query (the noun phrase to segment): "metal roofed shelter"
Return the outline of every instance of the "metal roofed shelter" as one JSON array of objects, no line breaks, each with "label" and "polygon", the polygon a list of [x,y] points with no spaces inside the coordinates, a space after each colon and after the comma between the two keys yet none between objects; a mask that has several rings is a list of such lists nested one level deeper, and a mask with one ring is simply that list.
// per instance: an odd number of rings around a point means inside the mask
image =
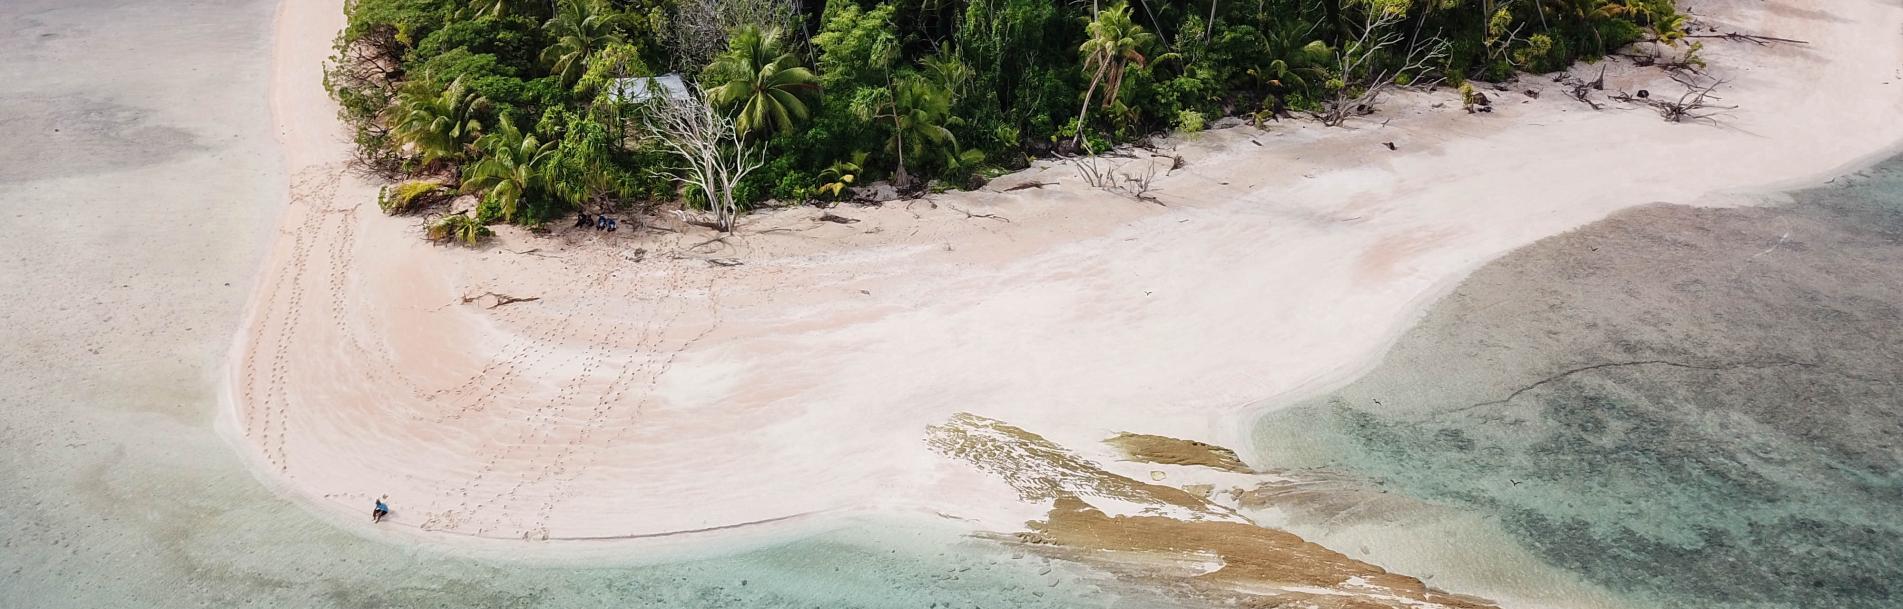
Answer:
[{"label": "metal roofed shelter", "polygon": [[616,79],[611,86],[609,93],[615,100],[634,103],[644,102],[664,97],[674,100],[688,100],[693,98],[681,76],[676,73],[651,77],[636,77]]}]

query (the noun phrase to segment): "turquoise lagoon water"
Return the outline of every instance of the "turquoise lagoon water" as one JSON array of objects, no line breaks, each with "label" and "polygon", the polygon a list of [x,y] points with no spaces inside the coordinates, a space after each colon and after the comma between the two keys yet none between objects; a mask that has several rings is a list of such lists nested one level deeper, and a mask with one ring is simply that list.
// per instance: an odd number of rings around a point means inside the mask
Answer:
[{"label": "turquoise lagoon water", "polygon": [[[313,516],[261,486],[214,428],[217,373],[283,196],[264,89],[273,3],[268,0],[8,0],[0,15],[0,122],[12,140],[0,146],[0,429],[0,609],[224,607],[316,608],[397,607],[1153,607],[1154,602],[1119,597],[1101,582],[939,528],[871,522],[750,551],[665,564],[638,555],[590,566],[465,558],[408,543],[362,537]],[[1557,569],[1617,592],[1638,607],[1896,607],[1903,504],[1896,464],[1895,387],[1819,380],[1807,406],[1844,417],[1783,420],[1755,411],[1666,407],[1742,391],[1704,378],[1611,378],[1460,414],[1435,414],[1466,401],[1404,377],[1367,381],[1271,417],[1261,425],[1259,447],[1270,465],[1323,468],[1487,519],[1512,542]],[[1802,195],[1815,213],[1890,228],[1903,179],[1890,167],[1850,185]],[[1881,296],[1856,311],[1825,311],[1857,320],[1882,319]],[[1903,362],[1881,343],[1845,341],[1877,357]],[[1801,236],[1776,254],[1832,246]],[[1456,384],[1464,370],[1456,365],[1440,384]],[[1374,407],[1365,393],[1396,407]]]}]

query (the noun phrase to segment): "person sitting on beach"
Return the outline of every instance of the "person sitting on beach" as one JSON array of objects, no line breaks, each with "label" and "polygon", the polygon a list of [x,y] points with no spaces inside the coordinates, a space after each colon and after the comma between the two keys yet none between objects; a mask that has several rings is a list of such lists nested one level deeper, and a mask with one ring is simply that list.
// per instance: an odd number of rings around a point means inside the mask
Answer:
[{"label": "person sitting on beach", "polygon": [[597,216],[596,230],[606,230],[608,227],[611,220],[604,214]]},{"label": "person sitting on beach", "polygon": [[381,519],[388,515],[389,509],[387,505],[382,498],[375,500],[372,516],[373,523],[380,523]]},{"label": "person sitting on beach", "polygon": [[584,211],[578,213],[578,219],[575,225],[576,228],[587,228],[594,224],[594,221],[590,214]]},{"label": "person sitting on beach", "polygon": [[618,225],[618,221],[614,219],[610,218],[607,221],[606,231],[611,232],[615,232]]}]

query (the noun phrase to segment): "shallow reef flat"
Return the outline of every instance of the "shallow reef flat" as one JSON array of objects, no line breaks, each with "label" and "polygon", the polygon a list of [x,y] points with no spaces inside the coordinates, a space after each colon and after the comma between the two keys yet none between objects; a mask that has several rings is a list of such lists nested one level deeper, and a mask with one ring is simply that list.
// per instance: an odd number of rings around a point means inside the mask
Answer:
[{"label": "shallow reef flat", "polygon": [[1794,195],[1782,206],[1702,209],[1668,204],[1636,208],[1512,253],[1476,272],[1402,337],[1377,370],[1338,391],[1275,413],[1261,422],[1255,442],[1266,466],[1333,476],[1458,510],[1478,511],[1531,553],[1643,607],[1892,607],[1903,591],[1903,519],[1903,356],[1903,162],[1895,162]]},{"label": "shallow reef flat", "polygon": [[[1285,477],[1244,467],[1229,449],[1197,441],[1144,434],[1118,433],[1102,443],[1116,450],[1101,462],[1031,431],[994,419],[961,412],[927,431],[933,449],[1004,481],[1023,501],[1049,506],[1045,517],[1027,522],[1023,530],[983,533],[1016,550],[1088,565],[1114,575],[1121,588],[1192,606],[1308,607],[1318,609],[1479,609],[1495,607],[1489,600],[1428,587],[1422,580],[1364,562],[1282,530],[1259,526],[1232,504],[1252,487],[1289,482]],[[1147,471],[1147,483],[1131,475]]]}]

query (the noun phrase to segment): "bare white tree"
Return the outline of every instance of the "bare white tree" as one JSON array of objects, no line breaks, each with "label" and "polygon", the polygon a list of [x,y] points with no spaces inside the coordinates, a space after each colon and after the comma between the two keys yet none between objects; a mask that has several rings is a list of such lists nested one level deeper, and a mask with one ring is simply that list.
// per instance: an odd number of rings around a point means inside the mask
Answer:
[{"label": "bare white tree", "polygon": [[739,136],[731,119],[711,106],[703,90],[698,95],[681,98],[664,95],[653,101],[651,111],[646,115],[647,127],[677,158],[679,164],[676,168],[654,172],[700,189],[714,217],[702,223],[726,233],[733,230],[739,207],[734,195],[735,187],[751,172],[765,164],[764,150],[753,150]]},{"label": "bare white tree", "polygon": [[796,0],[679,0],[668,18],[667,36],[669,47],[673,50],[678,64],[676,68],[682,71],[697,71],[726,49],[730,33],[750,24],[764,30],[772,28],[790,31],[795,22]]},{"label": "bare white tree", "polygon": [[1389,56],[1406,44],[1408,36],[1397,27],[1405,19],[1407,3],[1375,0],[1367,3],[1362,21],[1337,50],[1333,87],[1334,95],[1320,117],[1326,126],[1340,126],[1351,116],[1370,113],[1381,95],[1401,84],[1400,79],[1418,77],[1429,65],[1447,56],[1448,42],[1432,36],[1405,49],[1405,54],[1397,60]]}]

